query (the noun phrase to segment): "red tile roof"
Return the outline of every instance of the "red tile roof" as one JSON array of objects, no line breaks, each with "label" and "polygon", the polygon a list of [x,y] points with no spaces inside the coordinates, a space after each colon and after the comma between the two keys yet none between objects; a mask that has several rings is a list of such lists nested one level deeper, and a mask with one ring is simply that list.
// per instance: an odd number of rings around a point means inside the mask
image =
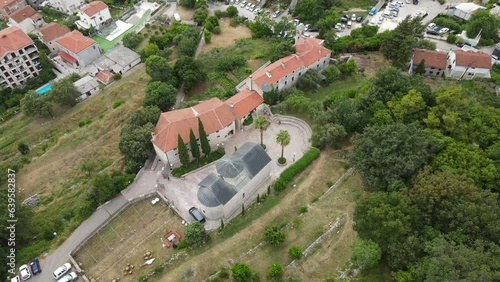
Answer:
[{"label": "red tile roof", "polygon": [[73,64],[77,62],[77,59],[76,59],[70,55],[63,51],[59,51],[61,52],[58,52],[58,54],[61,58],[70,63]]},{"label": "red tile roof", "polygon": [[96,78],[101,82],[107,85],[111,80],[113,76],[113,73],[111,71],[107,70],[101,70],[103,71],[99,71],[96,75]]},{"label": "red tile roof", "polygon": [[70,30],[67,26],[63,26],[53,22],[48,24],[47,24],[40,28],[38,30],[44,42],[48,42],[61,36],[69,32],[70,32]]},{"label": "red tile roof", "polygon": [[2,8],[6,7],[15,2],[19,0],[3,0],[1,1],[0,2],[0,8]]},{"label": "red tile roof", "polygon": [[79,31],[75,30],[73,32],[69,33],[68,33],[56,41],[60,45],[74,53],[78,53],[91,46],[96,43],[94,40],[81,34]]},{"label": "red tile roof", "polygon": [[14,26],[12,26],[0,31],[0,59],[7,53],[11,52],[16,51],[24,47],[33,43],[32,39],[28,36],[20,29]]},{"label": "red tile roof", "polygon": [[109,8],[108,7],[104,2],[100,1],[94,1],[80,8],[81,11],[90,17],[105,9]]},{"label": "red tile roof", "polygon": [[466,66],[470,67],[479,68],[491,69],[492,63],[491,56],[481,51],[474,52],[474,51],[455,50],[453,51],[456,55],[456,66]]},{"label": "red tile roof", "polygon": [[18,23],[20,23],[26,19],[29,18],[33,19],[35,21],[41,19],[41,15],[30,6],[29,5],[21,8],[12,13],[10,16],[11,19]]},{"label": "red tile roof", "polygon": [[244,117],[248,114],[258,106],[263,103],[263,98],[255,91],[245,89],[226,100],[224,103],[230,107],[232,111],[238,119],[242,119]]},{"label": "red tile roof", "polygon": [[303,37],[301,42],[295,45],[296,50],[296,54],[289,55],[252,74],[252,77],[258,87],[262,88],[262,83],[274,84],[284,77],[301,68],[302,67],[308,67],[322,58],[326,56],[330,56],[331,52],[330,50],[321,45],[324,40]]},{"label": "red tile roof", "polygon": [[415,48],[414,50],[413,65],[417,65],[423,60],[424,60],[425,66],[428,67],[432,67],[441,69],[445,69],[446,68],[447,60],[447,54],[444,52],[432,50],[420,49]]},{"label": "red tile roof", "polygon": [[235,120],[234,116],[229,107],[217,98],[213,98],[190,108],[183,109],[162,113],[154,130],[155,138],[154,144],[165,152],[169,151],[177,147],[177,137],[179,133],[186,144],[189,140],[189,131],[191,128],[198,139],[198,116],[203,123],[206,133],[210,134],[226,127],[231,124]]}]

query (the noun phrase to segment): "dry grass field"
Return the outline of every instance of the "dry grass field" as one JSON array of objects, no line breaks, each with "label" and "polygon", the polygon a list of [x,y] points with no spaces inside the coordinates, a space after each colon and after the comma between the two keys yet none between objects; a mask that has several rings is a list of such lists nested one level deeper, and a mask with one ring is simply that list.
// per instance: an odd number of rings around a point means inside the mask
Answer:
[{"label": "dry grass field", "polygon": [[[164,261],[176,252],[172,247],[164,248],[161,240],[168,231],[177,231],[182,234],[184,229],[180,219],[162,200],[155,205],[151,205],[151,198],[136,202],[128,207],[99,232],[90,239],[74,256],[76,261],[81,264],[88,278],[93,278],[99,281],[110,281],[115,278],[120,278],[120,281],[134,281],[138,275],[147,273],[157,264]],[[156,260],[150,265],[140,266],[145,263],[144,255],[147,251],[152,252],[152,256]],[[124,274],[124,269],[128,263],[134,266],[133,273],[128,275]]]},{"label": "dry grass field", "polygon": [[232,28],[229,24],[231,20],[228,18],[219,19],[219,25],[221,29],[221,34],[212,34],[212,38],[211,43],[204,45],[202,52],[207,52],[215,48],[220,48],[227,47],[231,45],[236,41],[240,39],[247,38],[251,38],[251,32],[249,28],[242,24]]}]

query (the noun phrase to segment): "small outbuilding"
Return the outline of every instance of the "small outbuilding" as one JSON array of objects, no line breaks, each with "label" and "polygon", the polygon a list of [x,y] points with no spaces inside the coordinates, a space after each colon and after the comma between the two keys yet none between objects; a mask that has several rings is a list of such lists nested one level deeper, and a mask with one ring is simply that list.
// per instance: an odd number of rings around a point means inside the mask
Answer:
[{"label": "small outbuilding", "polygon": [[472,15],[477,12],[477,10],[481,9],[485,9],[485,7],[478,5],[474,3],[461,3],[455,7],[455,9],[453,13],[453,16],[465,20],[469,20]]}]

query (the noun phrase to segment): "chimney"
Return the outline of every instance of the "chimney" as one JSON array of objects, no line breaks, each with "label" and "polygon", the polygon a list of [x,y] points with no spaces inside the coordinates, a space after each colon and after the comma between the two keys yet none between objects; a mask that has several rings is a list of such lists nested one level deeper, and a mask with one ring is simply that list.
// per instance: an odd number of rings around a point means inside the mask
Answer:
[{"label": "chimney", "polygon": [[285,64],[282,62],[281,61],[281,65],[283,69],[285,68]]},{"label": "chimney", "polygon": [[249,90],[253,90],[252,83],[253,85],[252,75],[250,75],[247,81],[247,87]]},{"label": "chimney", "polygon": [[154,132],[151,132],[151,137],[152,135],[151,141],[154,142],[156,141],[156,136]]}]

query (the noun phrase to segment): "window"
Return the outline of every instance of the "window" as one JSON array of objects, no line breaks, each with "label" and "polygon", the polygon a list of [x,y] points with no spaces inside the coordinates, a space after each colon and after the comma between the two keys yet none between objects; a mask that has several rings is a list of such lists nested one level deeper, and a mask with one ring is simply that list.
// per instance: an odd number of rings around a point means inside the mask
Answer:
[{"label": "window", "polygon": [[299,76],[301,76],[301,72],[299,72]]},{"label": "window", "polygon": [[292,81],[294,81],[294,77],[292,77]]},{"label": "window", "polygon": [[287,81],[285,81],[285,85],[287,85]]},{"label": "window", "polygon": [[429,71],[429,74],[433,74],[434,72],[433,71]]},{"label": "window", "polygon": [[468,73],[469,76],[472,76],[474,74],[472,73]]},{"label": "window", "polygon": [[218,134],[216,138],[220,138],[220,134],[219,136]]}]

